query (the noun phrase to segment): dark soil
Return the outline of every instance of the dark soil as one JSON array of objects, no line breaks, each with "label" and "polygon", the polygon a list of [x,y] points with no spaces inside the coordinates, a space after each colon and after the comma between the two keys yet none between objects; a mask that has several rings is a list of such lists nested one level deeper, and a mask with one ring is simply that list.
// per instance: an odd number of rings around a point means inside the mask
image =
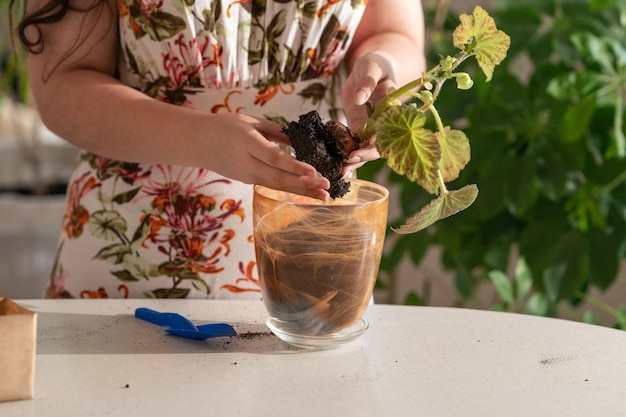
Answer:
[{"label": "dark soil", "polygon": [[343,180],[341,171],[342,165],[352,150],[358,149],[358,143],[347,127],[336,121],[323,122],[317,111],[312,111],[299,117],[299,121],[291,121],[283,131],[290,139],[298,160],[308,163],[315,167],[319,173],[330,181],[331,185],[328,191],[332,199],[344,196],[349,190],[350,184]]},{"label": "dark soil", "polygon": [[[368,246],[371,239],[355,219],[328,210],[311,212],[305,221],[290,224],[285,230],[275,232],[267,236],[267,242],[257,248],[257,257],[266,305],[271,315],[280,319],[282,327],[297,334],[319,335],[331,333],[350,326],[359,318],[363,310],[366,295],[371,289],[372,282],[366,279],[364,268],[367,263],[363,257],[363,248]],[[311,225],[323,225],[324,231],[311,230]],[[324,235],[325,239],[320,239],[320,234]],[[271,253],[265,249],[271,247]]]}]

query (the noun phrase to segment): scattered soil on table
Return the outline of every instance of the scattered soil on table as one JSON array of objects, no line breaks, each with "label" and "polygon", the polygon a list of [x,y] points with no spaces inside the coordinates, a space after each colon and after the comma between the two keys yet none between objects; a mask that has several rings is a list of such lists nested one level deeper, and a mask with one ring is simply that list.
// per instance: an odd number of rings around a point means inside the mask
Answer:
[{"label": "scattered soil on table", "polygon": [[234,337],[241,339],[247,339],[249,340],[266,338],[271,337],[275,337],[274,333],[268,332],[245,332],[247,333],[242,333],[235,336]]},{"label": "scattered soil on table", "polygon": [[358,148],[358,141],[344,124],[336,121],[323,122],[317,111],[312,111],[303,115],[299,116],[299,120],[290,122],[283,132],[289,137],[297,159],[310,164],[316,168],[319,173],[330,181],[331,185],[328,191],[332,199],[344,196],[349,190],[350,184],[343,180],[341,171],[344,162],[352,151]]}]

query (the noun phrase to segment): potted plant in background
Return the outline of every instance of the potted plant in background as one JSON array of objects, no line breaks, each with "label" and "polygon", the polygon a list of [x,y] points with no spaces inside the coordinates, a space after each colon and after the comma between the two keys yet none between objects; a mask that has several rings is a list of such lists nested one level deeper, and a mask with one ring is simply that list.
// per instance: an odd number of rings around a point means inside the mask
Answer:
[{"label": "potted plant in background", "polygon": [[[472,158],[457,181],[478,183],[482,192],[470,209],[431,227],[426,232],[399,237],[386,251],[380,268],[389,279],[402,260],[408,258],[418,266],[430,247],[441,247],[441,264],[452,274],[457,294],[452,304],[488,307],[552,316],[571,317],[571,308],[586,302],[594,304],[611,313],[607,323],[626,328],[626,311],[623,298],[615,300],[613,307],[597,300],[597,295],[619,284],[626,245],[626,159],[625,155],[626,45],[626,4],[621,0],[529,0],[523,1],[493,0],[491,12],[499,27],[513,38],[506,66],[495,73],[491,84],[475,78],[475,94],[443,96],[437,101],[440,112],[446,114],[472,138]],[[392,187],[399,188],[399,216],[391,221],[398,224],[425,201],[427,195],[411,191],[405,178],[387,170],[382,162],[367,164],[359,176],[385,178]],[[432,54],[446,54],[449,48],[444,40],[454,28],[455,14],[447,8],[448,2],[439,1],[429,8],[429,21],[438,25],[430,28]],[[408,303],[428,303],[428,294],[415,291],[405,295]],[[478,299],[484,286],[494,287],[495,298]],[[394,283],[382,277],[378,286],[390,288]],[[583,319],[596,323],[595,314],[587,312]]]}]

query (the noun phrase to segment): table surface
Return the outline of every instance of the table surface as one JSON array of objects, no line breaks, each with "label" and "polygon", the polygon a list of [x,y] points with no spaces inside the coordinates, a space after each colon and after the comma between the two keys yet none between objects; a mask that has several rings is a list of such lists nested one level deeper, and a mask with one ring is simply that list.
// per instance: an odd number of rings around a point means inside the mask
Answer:
[{"label": "table surface", "polygon": [[[514,314],[454,308],[371,305],[365,314],[371,326],[358,340],[337,349],[312,351],[291,347],[270,333],[264,323],[267,315],[261,302],[185,300],[16,300],[20,305],[38,312],[38,334],[34,399],[0,403],[0,417],[141,416],[390,416],[569,416],[626,416],[626,332],[569,321]],[[196,323],[227,322],[236,326],[239,336],[196,341],[166,334],[161,327],[134,318],[134,308],[145,306],[156,310],[182,313]]]}]

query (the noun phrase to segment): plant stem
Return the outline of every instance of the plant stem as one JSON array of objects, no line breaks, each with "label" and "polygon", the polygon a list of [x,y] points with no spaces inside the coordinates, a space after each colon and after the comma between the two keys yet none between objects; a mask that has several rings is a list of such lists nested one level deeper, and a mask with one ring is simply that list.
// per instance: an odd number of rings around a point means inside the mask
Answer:
[{"label": "plant stem", "polygon": [[362,141],[366,141],[375,133],[372,122],[376,120],[384,111],[393,106],[404,97],[411,96],[413,91],[418,89],[428,82],[435,82],[435,87],[433,93],[431,102],[425,104],[419,109],[423,111],[435,101],[439,93],[444,82],[448,79],[452,77],[452,72],[465,60],[474,54],[472,48],[457,52],[449,69],[443,70],[440,64],[435,66],[420,77],[387,94],[386,98],[375,108],[369,117],[368,122],[357,133],[357,137]]},{"label": "plant stem", "polygon": [[626,153],[624,139],[622,120],[623,108],[624,103],[623,101],[623,97],[619,88],[616,93],[615,104],[614,127],[616,145],[617,153],[620,158],[624,157]]},{"label": "plant stem", "polygon": [[447,186],[446,188],[445,182],[442,175],[441,171],[438,168],[437,172],[438,176],[438,181],[440,189],[440,194],[447,195],[448,193]]},{"label": "plant stem", "polygon": [[620,315],[620,312],[618,310],[611,306],[592,296],[581,291],[577,291],[576,296],[580,298],[584,301],[596,307],[606,313],[617,319]]},{"label": "plant stem", "polygon": [[[438,131],[438,141],[441,136],[445,136],[445,129],[442,121],[440,116],[438,112],[433,104],[432,100],[428,105],[427,109],[431,111],[437,125]],[[440,194],[449,194],[446,186],[441,172],[438,168],[438,181],[440,189]],[[443,84],[443,80],[439,85]]]}]

